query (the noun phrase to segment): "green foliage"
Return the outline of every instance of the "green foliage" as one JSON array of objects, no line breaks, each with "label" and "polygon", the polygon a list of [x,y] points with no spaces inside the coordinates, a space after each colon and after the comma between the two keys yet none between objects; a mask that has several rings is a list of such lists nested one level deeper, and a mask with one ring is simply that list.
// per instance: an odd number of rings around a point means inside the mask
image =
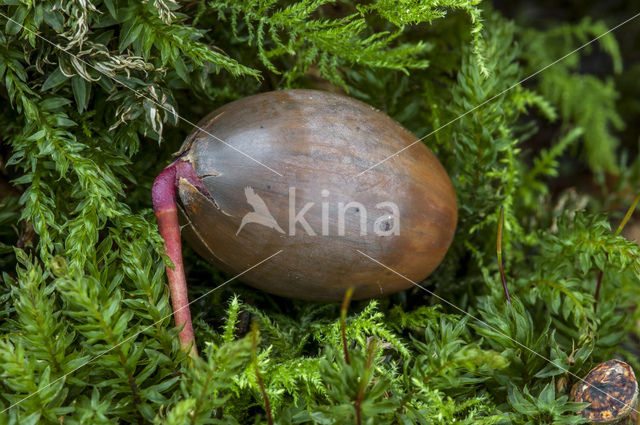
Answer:
[{"label": "green foliage", "polygon": [[[624,55],[611,34],[521,84],[521,80],[608,29],[604,22],[585,19],[575,24],[551,23],[545,28],[531,28],[528,22],[511,22],[478,0],[337,2],[328,0],[175,2],[171,0],[4,1],[0,10],[0,42],[0,268],[0,424],[97,424],[116,423],[217,424],[266,423],[264,390],[277,424],[354,424],[358,414],[365,424],[575,424],[585,422],[575,413],[583,407],[568,400],[568,387],[597,363],[620,355],[638,369],[635,323],[640,319],[640,247],[610,231],[616,217],[599,214],[602,204],[622,211],[630,203],[626,189],[640,187],[640,160],[631,159],[638,140],[627,143],[615,132],[624,125],[615,103],[626,96],[617,86]],[[220,104],[258,92],[287,87],[321,88],[345,92],[385,111],[419,136],[436,153],[454,182],[460,207],[456,238],[442,265],[423,285],[451,304],[442,303],[417,287],[394,296],[353,304],[346,322],[348,362],[343,355],[339,306],[281,299],[233,283],[192,305],[201,358],[193,360],[180,350],[164,276],[163,248],[150,207],[150,184],[198,119]],[[227,278],[188,251],[186,260],[192,293],[204,293]],[[495,257],[499,206],[505,210],[503,252],[512,305],[504,300]],[[596,173],[592,189],[571,187],[563,181],[572,171],[591,168]],[[594,74],[583,70],[592,55],[608,60],[610,69]],[[604,270],[598,308],[594,310],[595,285],[600,270]],[[613,191],[604,179],[601,170],[619,173]],[[259,327],[259,343],[253,347],[249,323]]]},{"label": "green foliage", "polygon": [[[196,19],[203,20],[206,13],[216,12],[219,20],[230,23],[233,40],[256,51],[262,66],[276,75],[282,75],[281,83],[285,88],[305,75],[311,66],[317,67],[319,74],[333,83],[349,90],[341,76],[343,67],[356,65],[363,67],[405,71],[426,68],[429,62],[422,56],[431,49],[431,45],[421,41],[394,45],[394,41],[400,36],[404,25],[430,21],[446,16],[445,8],[466,10],[474,23],[472,31],[476,36],[476,44],[480,45],[480,11],[476,6],[478,1],[473,2],[456,0],[443,3],[420,4],[413,2],[392,6],[387,2],[378,2],[373,5],[358,7],[343,16],[332,17],[327,8],[334,2],[330,0],[306,0],[283,7],[275,0],[261,2],[249,1],[211,1],[202,5]],[[381,30],[373,32],[367,20],[375,12],[389,23],[379,23]],[[477,51],[479,58],[482,53],[478,46]],[[401,8],[402,14],[395,12]]]},{"label": "green foliage", "polygon": [[538,396],[533,396],[525,386],[522,393],[515,387],[510,387],[509,398],[509,402],[515,412],[513,416],[513,423],[520,424],[526,424],[549,423],[566,425],[588,423],[585,419],[574,414],[585,408],[588,404],[582,403],[568,402],[568,397],[565,395],[556,397],[555,383],[551,382],[544,387]]},{"label": "green foliage", "polygon": [[211,423],[211,417],[218,417],[217,423],[238,423],[232,416],[225,415],[224,408],[234,397],[237,390],[236,382],[237,376],[241,374],[250,357],[251,349],[250,337],[217,346],[213,344],[208,345],[202,358],[196,358],[180,379],[180,387],[181,399],[170,411],[155,418],[156,423],[179,424],[198,424]]},{"label": "green foliage", "polygon": [[[616,151],[619,142],[612,130],[623,129],[624,123],[615,106],[619,97],[612,78],[601,79],[593,75],[576,73],[580,70],[582,56],[591,52],[593,46],[587,46],[582,55],[571,55],[540,74],[539,92],[557,108],[562,119],[562,126],[568,128],[579,128],[583,130],[584,146],[584,154],[590,167],[595,171],[617,172]],[[608,31],[609,27],[602,21],[593,21],[588,17],[574,25],[561,25],[545,31],[529,30],[523,34],[524,58],[528,64],[526,68],[530,73],[554,62],[568,53],[596,37],[600,37]],[[597,46],[608,56],[615,74],[622,72],[622,60],[618,46],[612,34],[607,34],[599,39]]]}]

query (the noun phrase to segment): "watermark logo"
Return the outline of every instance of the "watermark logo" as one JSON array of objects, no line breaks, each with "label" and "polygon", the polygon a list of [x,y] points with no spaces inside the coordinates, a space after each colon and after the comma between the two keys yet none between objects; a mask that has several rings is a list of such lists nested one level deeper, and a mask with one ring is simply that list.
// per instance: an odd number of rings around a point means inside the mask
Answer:
[{"label": "watermark logo", "polygon": [[[323,199],[321,203],[321,225],[320,236],[326,236],[335,235],[342,236],[346,235],[347,214],[357,214],[359,218],[359,232],[362,237],[368,235],[370,230],[377,236],[395,236],[400,234],[400,211],[396,203],[388,201],[379,202],[374,205],[378,215],[373,224],[372,229],[368,228],[370,215],[364,204],[356,201],[337,203],[337,225],[337,229],[330,229],[330,203],[328,199],[331,192],[325,189],[320,192]],[[296,210],[296,187],[289,187],[288,219],[289,231],[285,233],[269,210],[263,199],[250,187],[245,187],[244,192],[248,203],[254,210],[245,214],[236,233],[237,236],[245,225],[252,223],[258,224],[290,236],[295,236],[299,228],[303,229],[308,236],[317,236],[318,234],[309,223],[306,217],[317,203],[308,201],[301,209]]]},{"label": "watermark logo", "polygon": [[281,233],[285,233],[283,229],[280,227],[263,200],[251,187],[246,187],[244,191],[248,204],[251,205],[254,211],[248,213],[243,217],[240,225],[236,233],[236,237],[247,223],[256,223],[276,230]]}]

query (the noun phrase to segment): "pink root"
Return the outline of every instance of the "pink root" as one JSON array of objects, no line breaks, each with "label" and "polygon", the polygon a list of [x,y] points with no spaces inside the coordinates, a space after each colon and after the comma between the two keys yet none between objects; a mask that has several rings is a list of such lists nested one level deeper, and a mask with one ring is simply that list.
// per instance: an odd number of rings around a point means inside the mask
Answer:
[{"label": "pink root", "polygon": [[185,177],[191,184],[207,192],[190,162],[179,159],[168,166],[155,178],[152,188],[152,198],[154,210],[158,223],[159,231],[165,242],[165,251],[173,263],[174,268],[166,267],[169,284],[175,323],[177,327],[182,327],[179,337],[183,348],[190,348],[192,356],[197,356],[197,352],[189,306],[188,295],[183,263],[180,230],[177,213],[176,194],[176,189],[180,179]]}]

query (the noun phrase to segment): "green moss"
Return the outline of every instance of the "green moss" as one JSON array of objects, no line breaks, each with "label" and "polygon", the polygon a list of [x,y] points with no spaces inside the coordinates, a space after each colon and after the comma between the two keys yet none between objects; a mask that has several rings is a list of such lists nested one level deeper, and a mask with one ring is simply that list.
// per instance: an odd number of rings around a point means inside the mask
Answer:
[{"label": "green moss", "polygon": [[[619,46],[612,34],[591,45],[612,65],[605,71],[587,75],[581,66],[589,51],[580,51],[521,85],[520,80],[606,30],[605,24],[587,19],[535,28],[510,21],[478,1],[376,1],[356,6],[350,1],[306,0],[285,4],[274,1],[137,2],[120,0],[19,2],[3,1],[0,20],[0,178],[0,424],[162,423],[266,423],[265,404],[255,370],[259,369],[276,423],[354,424],[357,405],[364,423],[477,424],[582,423],[560,380],[572,383],[595,364],[618,354],[637,367],[631,335],[638,335],[640,246],[612,233],[610,225],[630,203],[627,189],[640,187],[640,161],[625,161],[629,144],[617,137],[623,122],[615,102],[626,94],[616,88],[616,75],[625,75]],[[456,186],[460,215],[455,241],[442,265],[424,284],[450,305],[417,288],[382,299],[352,304],[346,326],[350,363],[343,357],[339,306],[280,299],[234,283],[193,304],[201,358],[191,362],[179,348],[165,282],[162,244],[150,206],[150,184],[191,129],[176,113],[193,123],[220,104],[258,92],[287,87],[339,89],[387,112],[419,136],[441,159]],[[227,278],[186,248],[186,260],[193,299]],[[505,210],[503,257],[513,304],[504,301],[495,254],[499,206]],[[563,180],[575,175],[593,177],[595,189],[574,189]],[[593,297],[598,270],[605,270],[597,312]],[[259,346],[253,350],[249,322],[259,323]],[[615,190],[605,185],[604,171],[618,175]],[[615,206],[612,218],[597,213]]]}]

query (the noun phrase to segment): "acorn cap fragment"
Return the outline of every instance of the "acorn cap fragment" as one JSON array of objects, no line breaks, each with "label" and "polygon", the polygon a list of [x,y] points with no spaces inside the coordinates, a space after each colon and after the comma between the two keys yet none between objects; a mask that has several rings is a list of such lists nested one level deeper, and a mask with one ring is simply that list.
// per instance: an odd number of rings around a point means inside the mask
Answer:
[{"label": "acorn cap fragment", "polygon": [[609,360],[593,368],[587,375],[584,380],[576,383],[573,387],[571,393],[571,399],[577,402],[592,403],[579,414],[594,424],[627,424],[630,419],[630,414],[637,407],[638,391],[638,384],[632,368],[627,364],[618,360]]}]

